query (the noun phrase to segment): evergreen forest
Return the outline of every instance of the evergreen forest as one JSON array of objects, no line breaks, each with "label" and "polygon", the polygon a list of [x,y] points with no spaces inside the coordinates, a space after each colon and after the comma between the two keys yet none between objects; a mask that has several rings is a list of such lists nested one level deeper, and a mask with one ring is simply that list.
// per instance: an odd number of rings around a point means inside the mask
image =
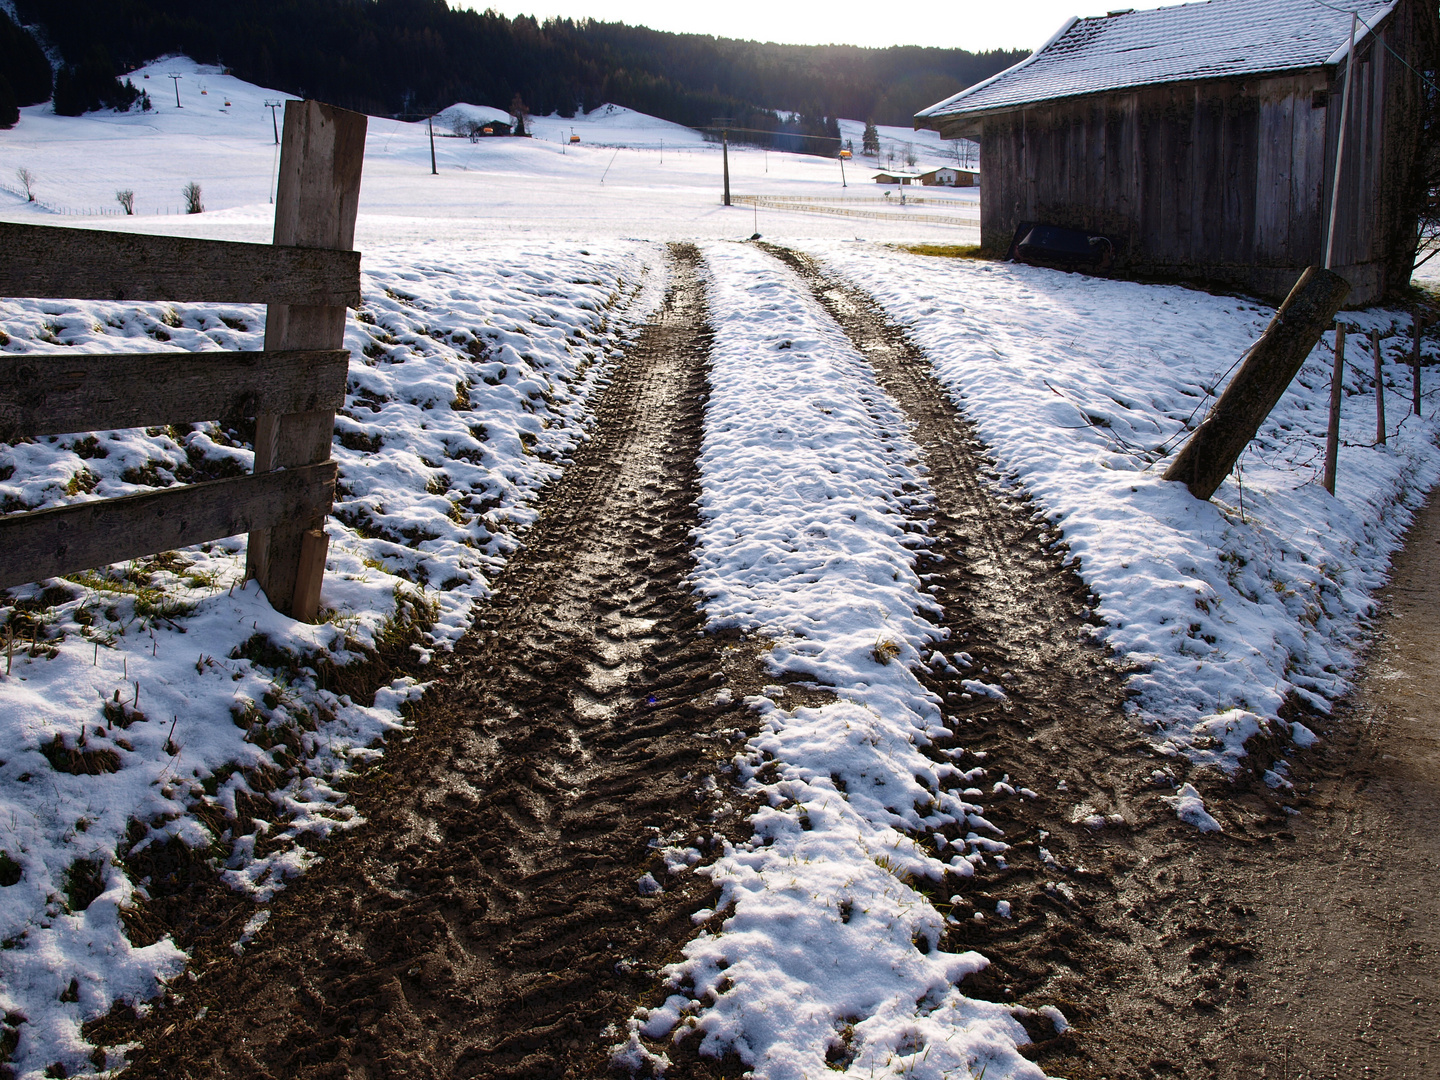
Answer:
[{"label": "evergreen forest", "polygon": [[[442,0],[14,0],[19,20],[53,48],[61,60],[54,87],[57,111],[73,113],[104,106],[122,108],[136,101],[125,72],[163,55],[183,53],[200,62],[223,65],[247,81],[378,115],[419,117],[458,101],[488,104],[510,103],[518,96],[532,113],[570,116],[609,101],[692,127],[704,128],[720,117],[739,132],[775,132],[745,140],[833,153],[835,144],[797,145],[806,136],[833,136],[837,116],[908,126],[914,112],[1022,59],[1021,51],[982,52],[914,46],[871,49],[845,45],[797,46],[663,32],[617,23],[534,19],[452,8]],[[24,72],[24,87],[11,85],[11,96],[21,105],[37,100],[35,41],[0,12],[0,73]]]}]

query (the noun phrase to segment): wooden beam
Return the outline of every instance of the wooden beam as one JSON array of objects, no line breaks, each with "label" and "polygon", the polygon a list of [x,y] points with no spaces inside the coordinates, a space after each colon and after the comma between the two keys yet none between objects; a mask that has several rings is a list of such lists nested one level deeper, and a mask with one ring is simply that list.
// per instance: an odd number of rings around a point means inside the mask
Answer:
[{"label": "wooden beam", "polygon": [[343,403],[350,354],[343,350],[244,352],[101,354],[67,352],[56,354],[0,354],[0,442],[13,442],[17,437],[129,428],[254,416],[267,411],[294,412],[338,409]]},{"label": "wooden beam", "polygon": [[353,307],[360,305],[360,252],[140,234],[0,222],[0,296],[115,301],[151,301],[283,304]]},{"label": "wooden beam", "polygon": [[1324,331],[1330,325],[1351,287],[1347,281],[1332,272],[1313,266],[1304,272],[1213,408],[1165,472],[1163,479],[1186,483],[1194,497],[1207,501],[1230,473],[1239,456],[1281,397]]},{"label": "wooden beam", "polygon": [[0,517],[0,588],[14,586],[168,550],[235,535],[287,521],[313,519],[317,508],[330,506],[338,467],[331,461],[314,466],[186,485],[125,497]]},{"label": "wooden beam", "polygon": [[[277,184],[274,244],[348,250],[352,245],[361,183],[367,116],[313,101],[287,101]],[[323,578],[325,545],[305,542],[305,533],[323,527],[329,503],[306,516],[252,531],[247,554],[248,568],[276,609],[304,622],[314,619],[320,591],[311,584]],[[334,418],[331,409],[300,412],[264,412],[257,418],[254,472],[308,465],[329,458]],[[265,345],[267,349],[333,349],[343,345],[345,313],[344,307],[272,303],[267,310]]]}]

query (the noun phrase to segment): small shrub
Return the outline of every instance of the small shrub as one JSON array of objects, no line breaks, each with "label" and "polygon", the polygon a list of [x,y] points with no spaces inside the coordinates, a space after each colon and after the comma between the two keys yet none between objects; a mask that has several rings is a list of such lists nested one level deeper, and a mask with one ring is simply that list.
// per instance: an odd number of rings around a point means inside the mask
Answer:
[{"label": "small shrub", "polygon": [[186,205],[186,214],[198,214],[204,212],[202,197],[202,190],[199,184],[192,181],[186,184],[182,192]]},{"label": "small shrub", "polygon": [[116,192],[115,197],[117,201],[127,216],[132,216],[134,213],[134,192],[130,189],[124,189]]}]

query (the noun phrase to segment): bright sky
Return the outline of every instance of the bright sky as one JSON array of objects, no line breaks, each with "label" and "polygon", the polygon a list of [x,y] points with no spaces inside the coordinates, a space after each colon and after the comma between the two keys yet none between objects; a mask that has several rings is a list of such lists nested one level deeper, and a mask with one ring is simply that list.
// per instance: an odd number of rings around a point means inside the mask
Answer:
[{"label": "bright sky", "polygon": [[1069,16],[1104,15],[1108,10],[1168,6],[1176,0],[965,0],[895,6],[885,3],[838,3],[813,0],[729,0],[725,3],[677,3],[671,0],[450,0],[452,6],[491,8],[508,16],[530,14],[542,20],[554,16],[624,22],[662,30],[799,44],[839,43],[878,47],[905,43],[970,49],[1019,48],[1031,50],[1046,42]]}]

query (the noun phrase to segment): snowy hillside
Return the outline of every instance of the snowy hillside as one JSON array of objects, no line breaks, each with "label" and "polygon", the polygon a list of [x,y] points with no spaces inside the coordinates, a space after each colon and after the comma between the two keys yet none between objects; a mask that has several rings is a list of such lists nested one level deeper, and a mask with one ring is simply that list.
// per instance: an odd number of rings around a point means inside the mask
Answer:
[{"label": "snowy hillside", "polygon": [[[721,206],[721,147],[692,130],[608,104],[576,118],[534,117],[531,138],[458,138],[448,122],[459,116],[498,120],[509,115],[489,106],[457,104],[442,112],[434,127],[438,175],[432,176],[427,124],[370,117],[357,244],[490,237],[498,230],[562,237],[583,235],[655,239],[800,236],[978,242],[978,230],[905,221],[916,212],[890,208],[893,222]],[[138,223],[96,218],[96,227],[132,227],[229,239],[269,240],[276,150],[269,102],[283,102],[285,95],[241,82],[217,69],[177,57],[146,66],[129,77],[149,91],[155,107],[150,113],[97,113],[78,118],[56,117],[47,105],[26,108],[17,127],[0,135],[9,169],[0,174],[0,219],[45,221],[55,214],[118,214],[117,190],[132,190]],[[857,156],[843,179],[837,160],[735,147],[729,151],[732,194],[881,198],[865,161]],[[181,191],[190,181],[201,185],[206,213],[187,218]],[[37,204],[24,204],[13,174],[21,166],[35,174]],[[966,209],[977,205],[972,189],[950,193]]]}]

